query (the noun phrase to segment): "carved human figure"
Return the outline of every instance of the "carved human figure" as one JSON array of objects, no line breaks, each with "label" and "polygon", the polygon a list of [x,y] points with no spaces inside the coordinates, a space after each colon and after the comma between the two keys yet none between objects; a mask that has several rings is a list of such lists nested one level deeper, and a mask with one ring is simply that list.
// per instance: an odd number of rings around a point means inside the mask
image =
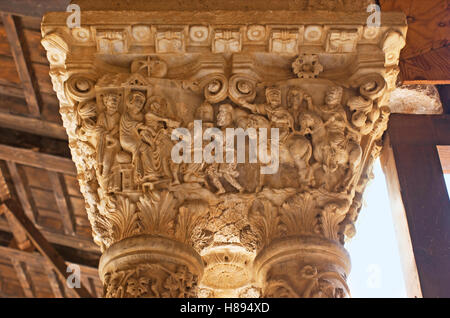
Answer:
[{"label": "carved human figure", "polygon": [[321,163],[325,172],[335,172],[341,161],[341,155],[343,155],[343,144],[345,140],[345,132],[347,125],[347,119],[345,111],[342,107],[341,103],[343,92],[343,88],[338,86],[333,86],[328,89],[325,98],[325,104],[318,107],[318,113],[321,117],[322,124],[322,128],[316,130],[317,134],[312,135],[313,142],[315,151],[315,155],[317,162]]},{"label": "carved human figure", "polygon": [[180,126],[179,122],[168,118],[167,109],[167,103],[164,99],[157,97],[153,97],[147,102],[145,117],[145,124],[138,124],[139,133],[144,143],[141,147],[142,153],[142,160],[144,172],[144,181],[156,181],[162,177],[169,178],[175,184],[180,184],[178,174],[179,166],[172,161],[170,155],[173,144],[171,140],[171,130]]},{"label": "carved human figure", "polygon": [[242,107],[246,108],[255,114],[265,115],[270,121],[273,127],[280,129],[279,135],[281,144],[288,136],[291,130],[294,131],[294,118],[290,113],[281,103],[281,89],[274,87],[268,87],[265,92],[266,100],[266,104],[251,104],[243,99],[239,100]]},{"label": "carved human figure", "polygon": [[141,91],[131,91],[126,99],[126,110],[122,116],[120,122],[120,143],[123,149],[124,150],[131,154],[131,162],[135,168],[138,177],[142,179],[143,173],[143,168],[140,154],[144,149],[142,140],[138,130],[139,126],[144,120],[144,116],[142,110],[146,100],[146,96]]},{"label": "carved human figure", "polygon": [[[225,154],[227,150],[233,150],[235,155],[233,163],[214,163],[207,167],[207,173],[211,180],[214,185],[218,190],[215,194],[221,194],[226,192],[219,178],[222,177],[231,185],[240,192],[244,192],[244,189],[239,183],[236,179],[239,175],[237,168],[237,161],[236,152],[232,149],[227,149],[227,145],[225,142]],[[219,106],[219,110],[216,121],[217,126],[221,128],[225,134],[225,129],[233,127],[234,120],[233,119],[234,115],[234,111],[233,107],[229,104],[223,104]]]},{"label": "carved human figure", "polygon": [[347,126],[347,116],[345,111],[342,106],[343,88],[339,86],[331,86],[328,90],[325,97],[325,103],[319,107],[320,114],[325,123],[327,127],[327,135],[330,142],[337,144],[341,140],[345,139],[345,129]]},{"label": "carved human figure", "polygon": [[118,111],[120,96],[116,93],[107,93],[103,96],[102,100],[105,110],[98,116],[97,123],[98,140],[97,147],[97,160],[99,168],[99,173],[102,179],[106,182],[110,174],[111,168],[114,163],[114,158],[120,149],[120,145],[118,139],[120,115]]},{"label": "carved human figure", "polygon": [[343,191],[348,190],[349,186],[350,186],[352,181],[357,169],[361,163],[363,153],[362,149],[360,145],[361,137],[356,133],[348,130],[345,150],[348,155],[347,162],[348,160],[348,168],[345,174],[344,179],[340,187],[335,190],[339,191]]},{"label": "carved human figure", "polygon": [[[296,131],[300,129],[299,117],[302,111],[311,110],[313,106],[311,97],[302,89],[298,87],[293,87],[289,89],[287,99],[288,109],[294,119],[294,127]],[[304,102],[308,103],[305,108]]]},{"label": "carved human figure", "polygon": [[[194,183],[207,184],[206,179],[205,167],[205,163],[202,159],[202,162],[183,163],[182,166],[183,177],[183,181],[187,183]],[[209,102],[205,101],[199,105],[195,111],[195,115],[194,116],[195,120],[202,120],[202,131],[206,129],[214,127],[214,108]],[[194,130],[194,122],[190,122],[188,126],[189,131],[190,129],[191,136],[195,136],[191,140],[191,157],[196,151],[202,151],[202,149],[196,149],[197,144],[193,141],[197,138],[203,139],[203,136],[196,136],[197,131]]]},{"label": "carved human figure", "polygon": [[79,104],[77,110],[77,117],[78,121],[76,130],[75,131],[78,139],[86,143],[97,143],[94,139],[96,131],[97,104],[93,100],[88,102]]}]

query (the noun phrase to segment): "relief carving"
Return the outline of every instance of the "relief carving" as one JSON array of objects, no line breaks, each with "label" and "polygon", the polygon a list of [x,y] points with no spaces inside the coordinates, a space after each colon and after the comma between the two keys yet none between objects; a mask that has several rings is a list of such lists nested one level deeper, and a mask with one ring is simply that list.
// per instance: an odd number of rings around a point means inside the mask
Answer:
[{"label": "relief carving", "polygon": [[[365,26],[355,21],[343,30],[337,25],[315,22],[306,25],[260,24],[236,22],[220,25],[204,22],[200,20],[174,25],[154,25],[143,19],[113,27],[97,24],[67,33],[64,25],[43,24],[43,45],[47,49],[53,85],[61,104],[60,109],[95,240],[104,252],[100,266],[106,297],[191,297],[220,295],[230,297],[350,297],[346,281],[349,269],[349,258],[342,246],[355,232],[354,225],[361,207],[362,194],[371,174],[371,167],[381,148],[381,138],[389,119],[388,97],[396,82],[398,54],[404,43],[405,26],[384,26],[375,36],[365,30],[363,42],[379,52],[380,62],[366,61],[357,49]],[[99,54],[81,56],[76,49],[81,46]],[[242,139],[238,135],[226,140],[230,130],[244,132]],[[181,159],[174,160],[174,148]]]}]

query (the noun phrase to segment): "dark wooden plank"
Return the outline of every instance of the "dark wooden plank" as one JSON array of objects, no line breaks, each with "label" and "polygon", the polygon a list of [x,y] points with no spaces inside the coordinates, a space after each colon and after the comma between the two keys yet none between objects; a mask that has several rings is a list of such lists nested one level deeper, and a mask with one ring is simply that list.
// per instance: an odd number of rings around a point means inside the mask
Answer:
[{"label": "dark wooden plank", "polygon": [[30,298],[34,298],[35,294],[32,281],[27,269],[27,265],[24,263],[14,258],[11,258],[11,263],[13,264],[14,268],[16,271],[17,277],[21,285],[23,290],[26,297]]},{"label": "dark wooden plank", "polygon": [[72,212],[72,208],[68,196],[66,187],[63,178],[60,174],[55,172],[49,171],[48,174],[53,188],[55,199],[59,209],[61,215],[61,219],[63,223],[65,233],[69,235],[75,235],[75,226]]},{"label": "dark wooden plank", "polygon": [[[28,236],[35,246],[51,265],[57,273],[61,280],[66,281],[69,277],[71,273],[67,273],[67,266],[64,260],[57,252],[54,248],[45,238],[25,214],[21,206],[14,201],[10,199],[3,203],[13,214],[16,219],[22,226],[27,233]],[[82,283],[80,287],[71,289],[77,296],[84,298],[91,298],[91,295]]]},{"label": "dark wooden plank", "polygon": [[31,150],[8,146],[4,145],[0,145],[0,160],[10,161],[15,163],[20,164],[26,165],[51,171],[63,173],[76,176],[77,174],[75,166],[71,159],[56,156],[43,153],[36,152]]},{"label": "dark wooden plank", "polygon": [[[382,162],[394,162],[394,168],[385,169],[388,183],[398,183],[398,187],[390,186],[390,200],[401,200],[401,207],[404,211],[418,275],[420,282],[420,287],[423,297],[450,297],[450,244],[450,203],[436,146],[440,142],[445,141],[436,127],[446,124],[447,130],[450,125],[450,116],[423,116],[399,115],[395,114],[391,116],[388,131],[388,139],[391,151],[383,151]],[[449,135],[447,141],[450,146]]]},{"label": "dark wooden plank", "polygon": [[19,15],[39,17],[43,16],[46,12],[53,11],[65,11],[71,0],[47,0],[43,1],[29,0],[17,0],[13,1],[0,1],[0,11],[6,12]]},{"label": "dark wooden plank", "polygon": [[15,22],[14,15],[2,13],[1,15],[3,23],[11,49],[12,53],[21,82],[26,100],[28,105],[29,115],[36,117],[40,117],[40,100],[37,88],[34,83],[36,83],[34,75],[25,58],[23,46],[20,39],[16,21]]},{"label": "dark wooden plank", "polygon": [[8,169],[8,171],[14,184],[15,191],[20,202],[22,207],[29,218],[36,224],[37,218],[37,212],[33,202],[32,201],[32,197],[29,191],[29,189],[26,183],[25,177],[19,171],[16,164],[10,161],[6,162]]}]

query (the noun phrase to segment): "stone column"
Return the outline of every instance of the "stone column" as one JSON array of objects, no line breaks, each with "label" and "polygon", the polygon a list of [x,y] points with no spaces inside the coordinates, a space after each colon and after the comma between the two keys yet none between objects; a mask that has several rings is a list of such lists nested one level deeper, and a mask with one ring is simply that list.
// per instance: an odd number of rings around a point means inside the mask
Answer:
[{"label": "stone column", "polygon": [[[381,138],[389,117],[388,97],[395,84],[399,51],[404,45],[406,23],[403,14],[383,13],[380,27],[367,26],[368,14],[361,2],[354,8],[349,0],[333,6],[333,15],[326,12],[322,1],[295,1],[299,10],[283,11],[288,1],[272,12],[233,7],[229,10],[201,12],[169,12],[140,1],[134,12],[118,2],[117,11],[90,11],[88,3],[83,2],[80,27],[70,28],[66,24],[69,13],[48,13],[42,22],[43,46],[47,49],[52,81],[60,103],[60,108],[95,240],[103,251],[99,270],[107,297],[349,297],[346,278],[350,270],[350,260],[343,246],[346,238],[353,236],[363,190],[370,176],[371,166],[381,147]],[[231,144],[225,138],[232,127],[248,134]]]}]

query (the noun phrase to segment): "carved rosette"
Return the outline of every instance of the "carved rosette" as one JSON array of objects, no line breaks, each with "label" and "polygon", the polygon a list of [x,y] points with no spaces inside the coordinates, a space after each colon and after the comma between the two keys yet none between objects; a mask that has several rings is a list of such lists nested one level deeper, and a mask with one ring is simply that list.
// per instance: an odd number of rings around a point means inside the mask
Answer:
[{"label": "carved rosette", "polygon": [[[381,148],[381,137],[387,126],[389,93],[395,86],[398,58],[406,30],[404,22],[385,13],[387,23],[375,32],[365,32],[365,19],[337,13],[333,21],[320,21],[320,14],[308,13],[308,21],[316,17],[315,23],[302,24],[305,14],[270,12],[273,24],[257,25],[246,22],[246,13],[220,13],[232,24],[216,25],[206,16],[200,21],[184,21],[184,14],[175,25],[160,24],[160,13],[132,13],[133,23],[121,20],[112,28],[106,21],[109,13],[84,12],[84,26],[70,31],[59,14],[49,14],[43,21],[43,46],[47,49],[53,85],[60,102],[60,110],[69,141],[95,242],[101,246],[103,253],[99,270],[107,297],[345,297],[350,295],[345,281],[349,271],[349,259],[343,247],[344,241],[355,234],[354,224],[361,207],[362,194],[371,174],[371,167]],[[210,128],[225,137],[229,128],[248,131],[243,144],[211,146],[212,139],[202,134]],[[249,149],[256,140],[259,154],[266,153],[265,159],[237,161],[240,151]],[[204,161],[205,150],[214,156],[232,147],[236,152],[222,161]],[[179,143],[180,130],[183,137],[181,156],[192,160],[175,161],[171,153]],[[261,143],[263,130],[267,129],[268,145]],[[272,173],[262,173],[273,164],[277,167]],[[293,15],[290,24],[285,26],[286,14]],[[267,21],[266,13],[260,11],[261,20]],[[194,140],[200,126],[200,142]]]}]

